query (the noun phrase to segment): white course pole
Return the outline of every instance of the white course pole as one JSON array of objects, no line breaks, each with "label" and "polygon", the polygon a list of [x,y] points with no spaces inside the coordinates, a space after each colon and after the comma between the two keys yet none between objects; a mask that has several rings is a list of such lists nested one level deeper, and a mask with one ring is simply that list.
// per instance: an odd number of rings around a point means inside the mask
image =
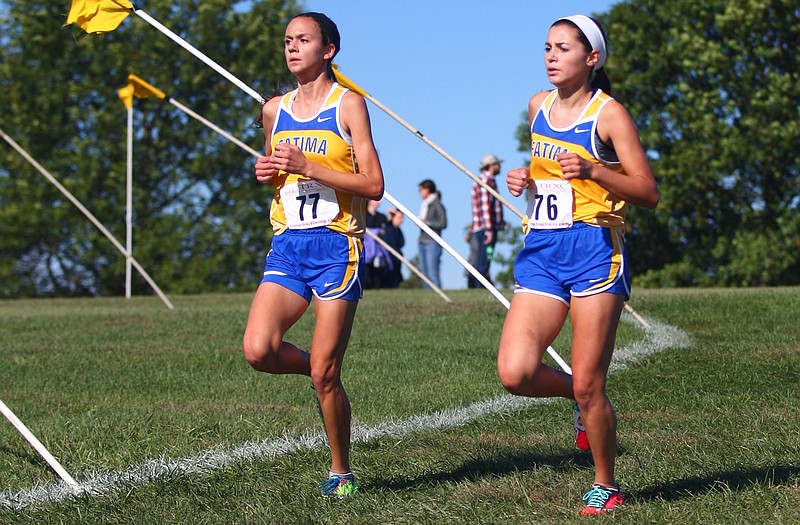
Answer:
[{"label": "white course pole", "polygon": [[257,92],[224,68],[207,56],[155,19],[141,9],[135,8],[134,13],[179,45],[238,87],[256,100],[263,104],[265,99]]},{"label": "white course pole", "polygon": [[120,253],[130,258],[132,265],[155,291],[169,309],[174,309],[173,305],[162,291],[136,259],[132,257],[120,243],[109,231],[82,203],[20,146],[0,128],[0,137],[8,143],[13,148],[51,183],[96,226],[112,243]]},{"label": "white course pole", "polygon": [[0,400],[0,410],[3,414],[20,433],[33,447],[59,476],[76,492],[82,491],[81,487],[75,480],[50,453],[25,425],[21,422],[2,400]]},{"label": "white course pole", "polygon": [[448,303],[453,301],[424,274],[416,267],[383,239],[377,235],[366,229],[365,234],[369,236],[382,246],[392,255],[404,264],[424,282],[429,286]]},{"label": "white course pole", "polygon": [[131,298],[131,267],[132,245],[132,181],[133,159],[133,109],[131,105],[127,110],[127,166],[126,189],[126,252],[125,295],[126,299]]}]

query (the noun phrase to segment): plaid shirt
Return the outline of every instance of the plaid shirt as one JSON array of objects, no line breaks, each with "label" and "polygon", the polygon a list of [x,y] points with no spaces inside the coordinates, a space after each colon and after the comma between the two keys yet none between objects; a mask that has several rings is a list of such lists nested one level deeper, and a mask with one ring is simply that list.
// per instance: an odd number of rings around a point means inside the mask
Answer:
[{"label": "plaid shirt", "polygon": [[[492,230],[496,231],[502,229],[504,223],[503,214],[502,203],[489,193],[485,188],[478,184],[474,183],[471,190],[472,212],[472,231],[488,230]],[[482,171],[480,175],[482,181],[496,191],[497,189],[495,177],[487,171]]]}]

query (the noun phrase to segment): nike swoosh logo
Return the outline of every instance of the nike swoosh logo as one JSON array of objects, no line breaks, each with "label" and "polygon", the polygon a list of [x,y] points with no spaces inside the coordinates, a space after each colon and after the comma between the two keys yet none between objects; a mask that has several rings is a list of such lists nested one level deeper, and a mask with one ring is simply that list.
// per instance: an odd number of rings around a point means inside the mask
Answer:
[{"label": "nike swoosh logo", "polygon": [[322,123],[332,119],[332,117],[325,117],[327,118],[318,117],[317,121],[318,123]]},{"label": "nike swoosh logo", "polygon": [[584,133],[590,131],[590,129],[588,128],[576,128],[575,131],[575,133]]},{"label": "nike swoosh logo", "polygon": [[324,285],[325,287],[329,287],[337,283],[335,282],[325,282]]}]

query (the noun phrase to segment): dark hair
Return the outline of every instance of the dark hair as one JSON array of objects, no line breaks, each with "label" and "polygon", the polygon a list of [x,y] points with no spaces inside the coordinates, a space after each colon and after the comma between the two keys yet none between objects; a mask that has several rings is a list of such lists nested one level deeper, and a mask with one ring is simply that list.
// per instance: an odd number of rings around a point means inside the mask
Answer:
[{"label": "dark hair", "polygon": [[332,67],[333,59],[341,49],[341,39],[339,31],[335,23],[328,17],[324,14],[317,12],[305,12],[294,16],[291,20],[302,17],[310,18],[315,21],[320,29],[323,46],[333,44],[335,48],[333,55],[326,65],[326,75],[330,80],[335,82],[336,78]]},{"label": "dark hair", "polygon": [[291,90],[289,86],[283,85],[278,85],[273,88],[273,91],[271,95],[267,97],[261,96],[263,101],[261,104],[261,110],[258,114],[253,120],[251,124],[255,128],[259,129],[263,129],[263,108],[266,103],[272,98],[277,96],[281,96]]},{"label": "dark hair", "polygon": [[[332,20],[322,13],[316,12],[304,12],[292,17],[290,21],[300,17],[305,17],[310,18],[315,21],[320,30],[323,46],[333,44],[335,48],[334,54],[326,65],[326,75],[330,80],[335,82],[336,80],[332,65],[333,59],[338,53],[340,49],[340,34],[336,25]],[[262,106],[272,97],[283,95],[294,88],[288,85],[275,86],[273,93],[270,97],[262,97],[263,101]],[[252,123],[253,127],[258,128],[263,128],[263,115],[261,111]]]},{"label": "dark hair", "polygon": [[429,179],[426,179],[421,182],[420,182],[418,186],[426,189],[432,193],[436,193],[437,191],[436,185],[433,181]]},{"label": "dark hair", "polygon": [[[603,66],[593,72],[590,82],[591,89],[600,89],[611,96],[611,84]],[[583,45],[587,52],[593,51],[593,47],[584,33],[574,22],[565,19],[561,19],[553,23],[551,27],[562,24],[568,24],[577,30],[579,40]],[[607,36],[604,29],[598,20],[592,17],[588,17],[597,25],[607,46],[608,42]]]},{"label": "dark hair", "polygon": [[418,187],[427,189],[431,194],[436,194],[439,199],[441,199],[441,192],[437,190],[436,184],[430,179],[426,179],[419,183]]}]

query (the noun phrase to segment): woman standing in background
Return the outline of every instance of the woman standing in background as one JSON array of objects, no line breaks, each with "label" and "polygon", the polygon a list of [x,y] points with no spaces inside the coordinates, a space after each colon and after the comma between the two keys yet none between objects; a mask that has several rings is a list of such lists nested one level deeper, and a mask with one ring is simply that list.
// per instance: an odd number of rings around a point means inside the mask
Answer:
[{"label": "woman standing in background", "polygon": [[[439,236],[447,224],[446,210],[441,202],[441,193],[437,191],[435,183],[429,179],[424,179],[418,186],[420,196],[423,201],[420,209],[419,218]],[[441,288],[440,279],[440,264],[442,248],[431,236],[421,230],[418,240],[420,270],[437,288]],[[423,282],[423,288],[429,288],[428,284]]]}]

